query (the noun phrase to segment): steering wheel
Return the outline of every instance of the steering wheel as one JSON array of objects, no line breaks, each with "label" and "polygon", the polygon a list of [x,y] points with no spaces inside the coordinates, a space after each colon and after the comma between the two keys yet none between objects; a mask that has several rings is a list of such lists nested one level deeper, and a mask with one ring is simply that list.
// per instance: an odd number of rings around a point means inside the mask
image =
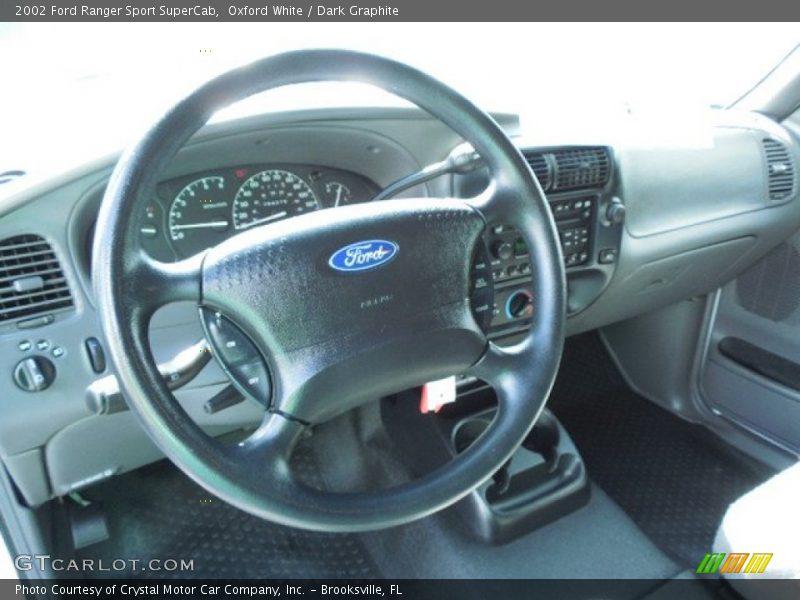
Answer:
[{"label": "steering wheel", "polygon": [[[506,462],[533,426],[551,389],[563,348],[565,311],[565,276],[557,234],[542,191],[524,158],[494,120],[456,92],[418,70],[382,57],[340,50],[309,50],[268,57],[215,78],[174,106],[117,164],[102,200],[94,249],[93,278],[101,324],[120,385],[144,429],[170,460],[209,492],[247,512],[284,525],[323,531],[357,531],[388,527],[421,518],[454,503],[482,483]],[[491,172],[491,185],[472,199],[399,199],[327,209],[252,228],[192,258],[169,264],[151,259],[138,244],[134,214],[152,197],[161,172],[184,143],[218,110],[249,95],[281,86],[314,81],[356,81],[374,85],[412,102],[444,122],[476,149]],[[499,401],[495,419],[478,441],[449,463],[419,479],[393,487],[356,493],[336,493],[313,489],[296,481],[289,468],[289,457],[303,430],[376,398],[458,373],[473,375],[492,385]],[[205,434],[183,410],[160,376],[147,339],[150,316],[162,305],[187,299],[224,315],[250,339],[268,368],[272,390],[262,422],[251,436],[237,444],[225,443]],[[517,227],[531,255],[534,307],[531,326],[520,343],[504,348],[488,341],[469,304],[472,255],[486,226],[502,223]]]}]

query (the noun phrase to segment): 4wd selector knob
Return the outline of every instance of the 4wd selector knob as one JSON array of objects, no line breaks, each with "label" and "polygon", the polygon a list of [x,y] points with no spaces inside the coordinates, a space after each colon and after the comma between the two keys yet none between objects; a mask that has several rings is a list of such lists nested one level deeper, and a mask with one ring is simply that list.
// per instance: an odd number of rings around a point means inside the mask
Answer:
[{"label": "4wd selector knob", "polygon": [[513,246],[510,242],[504,241],[496,241],[492,246],[492,252],[495,257],[496,258],[504,261],[512,258],[514,254],[514,250]]},{"label": "4wd selector knob", "polygon": [[621,201],[615,198],[608,206],[606,212],[606,218],[611,225],[618,225],[624,222],[626,214],[626,207]]},{"label": "4wd selector knob", "polygon": [[16,385],[21,389],[28,392],[37,392],[45,390],[51,385],[55,378],[56,373],[55,368],[52,362],[46,358],[39,356],[33,356],[22,360],[15,367],[13,371],[13,378]]}]

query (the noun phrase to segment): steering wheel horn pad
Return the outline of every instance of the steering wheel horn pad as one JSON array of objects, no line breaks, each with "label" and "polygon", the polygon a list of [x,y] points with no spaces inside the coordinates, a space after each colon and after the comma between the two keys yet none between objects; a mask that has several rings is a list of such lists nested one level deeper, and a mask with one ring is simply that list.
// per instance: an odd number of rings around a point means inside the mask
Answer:
[{"label": "steering wheel horn pad", "polygon": [[[277,55],[219,76],[176,105],[116,165],[101,205],[94,249],[93,277],[100,320],[121,387],[143,427],[168,458],[211,493],[248,512],[285,525],[325,531],[360,531],[397,525],[428,515],[458,500],[487,479],[508,459],[535,423],[553,383],[563,344],[565,312],[565,279],[557,233],[543,194],[523,157],[497,123],[449,87],[406,65],[368,54],[335,50],[310,50]],[[320,211],[248,230],[192,258],[171,265],[153,260],[138,245],[133,215],[150,199],[161,172],[181,147],[218,109],[250,95],[283,85],[324,80],[366,82],[410,100],[455,130],[481,154],[493,178],[490,187],[477,198],[392,200]],[[287,459],[307,424],[321,423],[370,399],[459,372],[475,375],[493,385],[499,401],[496,416],[482,438],[448,464],[419,479],[391,488],[354,493],[336,493],[307,488],[293,478]],[[250,337],[266,361],[273,379],[271,403],[257,432],[238,445],[226,444],[206,434],[186,413],[162,380],[149,347],[149,320],[156,308],[177,300],[190,300],[225,315]],[[509,348],[489,342],[470,310],[470,271],[473,251],[486,225],[514,224],[530,249],[535,310],[525,339]],[[357,246],[374,253],[359,270],[342,258]]]},{"label": "steering wheel horn pad", "polygon": [[[363,402],[469,368],[481,357],[487,343],[469,309],[470,257],[485,225],[480,213],[461,201],[420,199],[390,201],[323,210],[245,232],[208,251],[202,267],[202,304],[220,312],[239,325],[266,357],[273,379],[272,409],[312,424],[324,421]],[[350,271],[331,265],[332,256],[346,248],[354,255],[378,238],[394,246],[394,254],[388,262],[354,264]]]}]

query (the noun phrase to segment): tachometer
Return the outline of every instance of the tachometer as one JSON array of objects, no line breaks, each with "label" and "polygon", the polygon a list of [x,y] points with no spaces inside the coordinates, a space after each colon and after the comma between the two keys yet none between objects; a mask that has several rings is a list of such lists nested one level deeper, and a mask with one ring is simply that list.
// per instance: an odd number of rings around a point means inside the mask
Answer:
[{"label": "tachometer", "polygon": [[189,256],[222,242],[227,236],[230,224],[230,193],[227,189],[225,178],[218,176],[210,176],[193,181],[187,185],[177,194],[170,207],[168,218],[169,235],[177,252],[184,256]]},{"label": "tachometer", "polygon": [[259,172],[247,179],[241,186],[235,197],[232,216],[235,229],[242,230],[255,226],[312,211],[320,208],[318,200],[310,186],[299,176],[289,171],[273,169]]}]

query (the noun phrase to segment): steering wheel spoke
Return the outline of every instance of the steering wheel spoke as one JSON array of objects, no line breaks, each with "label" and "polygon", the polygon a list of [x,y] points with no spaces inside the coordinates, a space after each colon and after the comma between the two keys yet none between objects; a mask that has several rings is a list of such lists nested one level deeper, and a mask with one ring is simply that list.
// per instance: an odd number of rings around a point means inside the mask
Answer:
[{"label": "steering wheel spoke", "polygon": [[296,420],[275,412],[267,412],[259,427],[245,440],[239,443],[236,449],[237,459],[245,461],[253,472],[262,472],[265,468],[276,474],[280,478],[288,478],[288,462],[301,434],[307,426]]},{"label": "steering wheel spoke", "polygon": [[513,346],[502,347],[490,341],[483,356],[468,370],[466,374],[482,380],[489,384],[495,391],[500,404],[514,403],[528,397],[520,387],[520,373],[533,372],[535,365],[535,351],[526,339]]},{"label": "steering wheel spoke", "polygon": [[524,211],[524,207],[520,204],[520,193],[514,190],[512,186],[494,177],[486,189],[477,196],[467,200],[467,204],[480,213],[487,224],[506,223],[515,223]]},{"label": "steering wheel spoke", "polygon": [[184,301],[191,301],[199,303],[201,299],[201,285],[203,253],[194,256],[175,263],[166,263],[151,258],[142,251],[136,253],[135,259],[131,261],[128,272],[129,290],[131,300],[135,301],[139,307],[153,311],[171,302]]}]

